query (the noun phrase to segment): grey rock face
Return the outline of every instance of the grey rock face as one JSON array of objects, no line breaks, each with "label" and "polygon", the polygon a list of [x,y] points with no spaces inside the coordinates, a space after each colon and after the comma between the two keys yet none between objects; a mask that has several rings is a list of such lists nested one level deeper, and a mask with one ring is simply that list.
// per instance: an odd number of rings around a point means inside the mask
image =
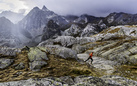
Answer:
[{"label": "grey rock face", "polygon": [[71,22],[75,22],[73,21],[75,20],[79,17],[75,15],[68,15],[63,17],[65,17],[66,20],[67,18],[67,21]]},{"label": "grey rock face", "polygon": [[49,45],[56,44],[66,47],[72,47],[72,45],[77,44],[83,44],[93,42],[95,41],[95,39],[91,37],[77,37],[75,38],[71,36],[59,36],[55,39],[51,39],[44,42],[42,42],[37,46],[42,46],[47,45],[51,44]]},{"label": "grey rock face", "polygon": [[1,47],[0,50],[0,54],[10,56],[16,56],[16,54],[21,52],[21,50],[19,49],[6,47]]},{"label": "grey rock face", "polygon": [[45,7],[42,8],[44,9],[38,9],[40,8],[37,7],[33,8],[19,23],[18,22],[18,26],[23,30],[27,30],[31,35],[33,39],[34,38],[39,35],[43,34],[43,29],[50,19],[51,20],[52,20],[56,22],[57,24],[62,26],[68,23],[62,16],[58,15],[53,12],[49,10]]},{"label": "grey rock face", "polygon": [[94,42],[97,40],[93,37],[77,37],[75,38],[71,36],[60,36],[55,39],[52,39],[41,42],[38,46],[53,45],[60,45],[64,47],[71,48],[71,49],[76,51],[77,53],[81,53],[90,48],[98,44],[95,44],[97,43],[91,44],[89,43]]},{"label": "grey rock face", "polygon": [[43,78],[41,79],[39,78],[35,79],[31,79],[18,81],[8,82],[0,83],[0,86],[80,86],[78,85],[82,86],[80,85],[85,86],[127,86],[131,85],[132,86],[136,86],[137,84],[137,82],[132,80],[126,79],[122,77],[117,76],[111,77],[112,76],[107,76],[100,78],[89,76],[79,76],[74,78],[74,81],[71,77],[67,77],[67,76],[65,77],[56,78],[54,77]]},{"label": "grey rock face", "polygon": [[79,37],[81,32],[82,32],[82,30],[78,25],[74,24],[72,24],[71,27],[64,31],[62,35],[67,36]]},{"label": "grey rock face", "polygon": [[88,37],[98,33],[96,30],[98,29],[96,28],[91,24],[88,24],[84,29],[81,34],[82,37]]},{"label": "grey rock face", "polygon": [[79,44],[75,44],[72,46],[72,50],[74,50],[78,53],[82,53],[88,48],[83,46],[82,46]]},{"label": "grey rock face", "polygon": [[67,47],[71,46],[76,43],[76,39],[74,37],[70,36],[59,36],[61,37],[57,37],[54,41],[54,43],[60,44],[65,47]]},{"label": "grey rock face", "polygon": [[41,61],[39,59],[38,61],[34,61],[29,63],[30,69],[33,71],[40,71],[41,68],[47,64],[45,61]]},{"label": "grey rock face", "polygon": [[100,30],[106,29],[107,27],[107,25],[102,21],[104,20],[100,20],[97,26],[101,29]]},{"label": "grey rock face", "polygon": [[82,15],[78,18],[75,20],[73,21],[76,23],[84,24],[87,23],[96,23],[104,18],[99,17],[95,17],[90,15],[84,14]]},{"label": "grey rock face", "polygon": [[137,81],[132,81],[134,80],[127,79],[123,77],[117,76],[103,76],[102,79],[107,83],[114,84],[122,86],[136,86],[137,85]]},{"label": "grey rock face", "polygon": [[107,21],[108,23],[112,23],[114,20],[114,16],[112,16],[108,18]]},{"label": "grey rock face", "polygon": [[29,54],[28,52],[28,57],[31,62],[33,61],[40,60],[48,60],[47,56],[45,52],[43,52],[36,47],[37,48],[31,48]]},{"label": "grey rock face", "polygon": [[108,25],[133,25],[137,23],[136,21],[137,19],[137,15],[135,14],[129,14],[121,12],[119,13],[114,13],[116,12],[110,14],[104,19],[107,21]]},{"label": "grey rock face", "polygon": [[[101,71],[104,71],[106,73],[104,74],[111,75],[114,71],[114,66],[118,65],[118,63],[114,61],[107,60],[103,58],[99,57],[95,57],[93,53],[93,58],[92,56],[93,60],[92,65],[90,60],[87,61],[87,62],[90,66],[94,66],[94,68],[96,68]],[[91,50],[86,53],[81,54],[77,54],[78,58],[81,60],[86,61],[88,59],[89,55],[92,51]],[[87,53],[88,53],[88,54],[87,55]]]},{"label": "grey rock face", "polygon": [[48,60],[48,58],[45,52],[43,52],[39,49],[37,47],[35,48],[31,48],[29,53],[28,54],[28,58],[30,62],[29,65],[31,70],[35,71],[39,71],[42,67],[43,66],[47,64],[44,60]]},{"label": "grey rock face", "polygon": [[53,79],[48,78],[45,78],[41,79],[32,79],[17,81],[4,83],[0,83],[1,86],[54,86],[58,85],[59,86],[63,86],[63,84],[61,82],[53,80]]},{"label": "grey rock face", "polygon": [[136,47],[136,36],[137,38],[136,31],[137,33],[136,28],[137,28],[134,24],[133,26],[125,25],[126,26],[122,26],[110,27],[110,28],[103,31],[103,32],[96,35],[95,38],[97,40],[110,42],[110,43],[99,46],[93,49],[93,50],[95,53],[95,55],[106,58],[107,59],[114,61],[118,61],[118,63],[125,64],[125,63],[132,64],[136,64],[137,62],[136,53],[137,55],[136,49],[135,51]]},{"label": "grey rock face", "polygon": [[125,25],[127,26],[121,26],[111,27],[96,35],[89,37],[76,37],[76,38],[69,36],[60,36],[55,39],[50,39],[48,42],[48,40],[39,44],[39,46],[50,45],[48,44],[53,45],[57,44],[65,47],[72,48],[72,50],[74,50],[78,53],[82,53],[87,50],[90,49],[92,49],[95,53],[95,55],[106,58],[107,59],[114,61],[117,61],[122,64],[129,63],[129,64],[131,63],[135,64],[137,63],[136,56],[137,53],[133,47],[136,47],[136,36],[137,38],[136,31],[137,33],[136,29],[137,27],[135,25],[131,26]]},{"label": "grey rock face", "polygon": [[[128,43],[130,42],[126,43],[122,43],[122,44],[118,46],[117,43],[119,42],[113,42],[115,43],[108,44],[104,46],[100,47],[97,48],[93,50],[95,53],[95,55],[97,55],[113,61],[117,61],[117,62],[122,64],[129,63],[133,63],[133,64],[137,63],[136,58],[131,58],[133,57],[131,56],[135,57],[133,56],[136,55],[136,53],[134,54],[129,51],[131,49],[133,48],[131,47],[135,47],[135,44],[133,43]],[[117,44],[117,48],[116,46]],[[134,61],[132,60],[134,59]],[[112,47],[114,48],[111,48]]]},{"label": "grey rock face", "polygon": [[13,63],[13,61],[15,60],[11,59],[0,58],[0,69],[3,69],[9,66]]},{"label": "grey rock face", "polygon": [[13,65],[14,69],[19,70],[26,68],[25,67],[24,63],[20,62],[22,63],[16,64]]},{"label": "grey rock face", "polygon": [[54,45],[54,40],[53,39],[49,39],[40,43],[39,44],[38,46],[42,46],[49,45]]},{"label": "grey rock face", "polygon": [[62,35],[67,36],[80,37],[88,37],[98,33],[104,29],[106,29],[106,25],[103,23],[104,22],[100,20],[100,22],[96,24],[91,24],[93,23],[86,24],[88,25],[84,28],[80,27],[80,25],[74,24],[72,24],[70,28],[66,29],[62,34]]},{"label": "grey rock face", "polygon": [[77,85],[76,86],[78,85],[89,86],[113,86],[111,85],[118,86],[114,84],[105,83],[102,79],[90,76],[79,76],[74,79],[74,80],[76,84],[73,86]]},{"label": "grey rock face", "polygon": [[62,58],[66,58],[64,59],[69,58],[73,58],[77,59],[77,55],[76,51],[72,50],[68,48],[62,47],[58,45],[46,45],[41,47],[39,46],[40,49],[51,54],[58,56]]},{"label": "grey rock face", "polygon": [[65,82],[67,86],[68,83],[69,85],[73,85],[75,83],[73,79],[71,78],[73,77],[67,76],[63,76],[59,78],[61,82],[62,81],[64,84]]},{"label": "grey rock face", "polygon": [[47,27],[44,27],[43,31],[43,35],[41,41],[42,41],[46,40],[55,36],[57,36],[61,34],[61,30],[59,29],[59,25],[54,21],[53,20],[49,20],[46,26]]}]

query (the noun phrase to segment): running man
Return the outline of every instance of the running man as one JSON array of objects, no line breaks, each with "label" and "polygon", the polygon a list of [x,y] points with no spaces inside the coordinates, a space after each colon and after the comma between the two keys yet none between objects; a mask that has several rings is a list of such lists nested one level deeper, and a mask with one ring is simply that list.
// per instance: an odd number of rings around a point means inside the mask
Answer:
[{"label": "running man", "polygon": [[89,60],[90,58],[91,60],[91,65],[93,61],[92,55],[93,57],[93,53],[92,51],[89,55],[88,59],[86,60],[85,61],[85,62]]}]

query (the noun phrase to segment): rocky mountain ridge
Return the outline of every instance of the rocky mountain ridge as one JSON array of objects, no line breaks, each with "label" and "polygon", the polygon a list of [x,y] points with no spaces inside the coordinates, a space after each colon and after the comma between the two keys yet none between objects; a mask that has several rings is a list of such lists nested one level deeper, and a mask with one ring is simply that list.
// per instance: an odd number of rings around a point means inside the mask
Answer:
[{"label": "rocky mountain ridge", "polygon": [[4,12],[0,13],[0,17],[5,17],[11,21],[12,23],[16,24],[24,18],[24,15],[21,13],[17,13],[10,11],[2,11]]},{"label": "rocky mountain ridge", "polygon": [[38,35],[42,34],[43,30],[43,29],[48,22],[50,20],[54,20],[57,24],[61,26],[65,24],[67,24],[67,22],[62,16],[58,15],[52,11],[48,10],[44,5],[42,9],[40,9],[37,7],[33,8],[25,17],[26,18],[22,18],[24,19],[20,21],[19,24],[20,29],[26,30],[30,33],[32,37],[34,37]]},{"label": "rocky mountain ridge", "polygon": [[[67,16],[62,16],[57,14],[52,11],[48,10],[44,5],[42,9],[41,9],[37,7],[33,8],[17,25],[13,25],[16,27],[12,27],[11,25],[11,28],[15,28],[13,32],[12,32],[14,35],[14,39],[17,40],[18,43],[15,44],[21,44],[21,46],[28,45],[26,46],[32,45],[36,45],[42,41],[43,41],[55,36],[65,35],[68,36],[83,36],[81,37],[90,36],[100,32],[104,29],[113,25],[131,25],[136,24],[136,14],[119,13],[112,13],[106,17],[95,17],[90,15],[84,14],[78,17],[78,16],[69,15]],[[48,22],[50,21],[52,21],[57,24],[55,25],[58,27],[50,28],[52,27],[48,27]],[[74,25],[81,29],[76,29],[76,31],[73,35],[72,31],[74,30],[75,32],[75,29],[72,29]],[[57,30],[55,31],[50,31],[50,33],[46,32],[49,31],[49,28],[54,30],[57,28]],[[5,26],[4,28],[6,28]],[[57,35],[56,33],[57,31]],[[36,39],[38,40],[35,40]]]},{"label": "rocky mountain ridge", "polygon": [[[136,53],[137,45],[137,25],[124,25],[127,24],[136,24],[131,16],[135,16],[135,15],[120,13],[113,13],[105,18],[100,18],[102,17],[97,18],[92,16],[87,15],[83,15],[79,17],[73,16],[69,19],[56,14],[48,9],[44,6],[41,10],[37,7],[33,8],[27,16],[15,26],[9,20],[4,17],[0,18],[1,26],[0,24],[2,34],[1,38],[3,37],[4,43],[2,40],[1,42],[0,53],[0,81],[5,83],[0,83],[0,85],[5,86],[28,85],[41,86],[48,85],[46,86],[55,85],[61,85],[61,86],[65,85],[69,86],[70,85],[75,86],[79,85],[110,86],[126,86],[130,85],[135,86],[137,85],[136,79],[137,81],[137,66],[136,68],[137,62],[137,51]],[[84,62],[88,57],[91,52],[94,52],[93,57],[93,64],[90,63],[90,61]],[[21,46],[18,48],[16,48],[16,45]],[[13,39],[13,42],[8,40]],[[8,29],[5,30],[6,25]],[[18,27],[20,29],[13,29]],[[25,44],[27,46],[22,48]],[[11,29],[8,27],[14,27]],[[8,42],[5,42],[7,38]],[[4,47],[8,44],[8,47]],[[11,47],[14,43],[14,45],[11,49]],[[5,23],[2,22],[5,21]]]}]

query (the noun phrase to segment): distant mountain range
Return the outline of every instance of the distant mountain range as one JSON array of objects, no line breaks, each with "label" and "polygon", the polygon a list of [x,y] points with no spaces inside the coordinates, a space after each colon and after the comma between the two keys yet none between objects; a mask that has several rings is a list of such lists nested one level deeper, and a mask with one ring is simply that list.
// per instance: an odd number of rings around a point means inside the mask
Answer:
[{"label": "distant mountain range", "polygon": [[0,17],[5,17],[11,21],[11,22],[15,24],[22,20],[24,17],[25,16],[21,13],[17,13],[10,11],[2,11],[4,12],[0,13]]},{"label": "distant mountain range", "polygon": [[10,38],[12,34],[11,33],[13,29],[14,25],[11,21],[4,17],[0,17],[0,37],[3,38]]},{"label": "distant mountain range", "polygon": [[63,17],[59,15],[58,15],[52,11],[48,10],[44,5],[42,9],[40,9],[37,7],[33,8],[19,23],[18,24],[20,28],[20,29],[25,30],[27,30],[31,35],[33,39],[34,37],[43,33],[43,30],[45,26],[48,22],[49,20],[53,20],[54,21],[60,26],[62,26],[68,24],[67,20]]},{"label": "distant mountain range", "polygon": [[[57,14],[52,11],[51,11],[44,6],[43,7],[42,9],[37,8],[39,7],[34,7],[25,17],[21,14],[19,14],[9,11],[5,11],[0,14],[0,29],[1,33],[0,38],[5,37],[5,39],[10,39],[11,37],[17,41],[21,43],[20,44],[25,45],[29,44],[30,45],[36,44],[44,40],[46,40],[52,37],[65,34],[65,35],[70,34],[68,35],[72,34],[76,36],[89,36],[97,33],[108,27],[112,26],[121,25],[130,25],[137,24],[137,14],[119,13],[112,13],[110,14],[106,17],[97,17],[86,14],[84,14],[80,16],[71,15],[63,16]],[[73,30],[78,31],[76,30],[80,30],[79,33],[73,33]],[[75,27],[78,27],[82,29],[75,29]],[[5,35],[5,33],[7,34],[9,35]],[[2,17],[3,16],[5,17]],[[18,24],[15,24],[16,23]],[[83,35],[84,34],[86,35]]]}]

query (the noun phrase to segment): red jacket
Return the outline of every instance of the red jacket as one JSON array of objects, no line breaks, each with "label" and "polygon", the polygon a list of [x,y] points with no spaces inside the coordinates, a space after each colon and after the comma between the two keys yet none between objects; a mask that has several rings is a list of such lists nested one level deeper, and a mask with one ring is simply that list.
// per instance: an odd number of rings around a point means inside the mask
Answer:
[{"label": "red jacket", "polygon": [[93,53],[88,54],[90,55],[90,59],[91,57],[92,59]]}]

